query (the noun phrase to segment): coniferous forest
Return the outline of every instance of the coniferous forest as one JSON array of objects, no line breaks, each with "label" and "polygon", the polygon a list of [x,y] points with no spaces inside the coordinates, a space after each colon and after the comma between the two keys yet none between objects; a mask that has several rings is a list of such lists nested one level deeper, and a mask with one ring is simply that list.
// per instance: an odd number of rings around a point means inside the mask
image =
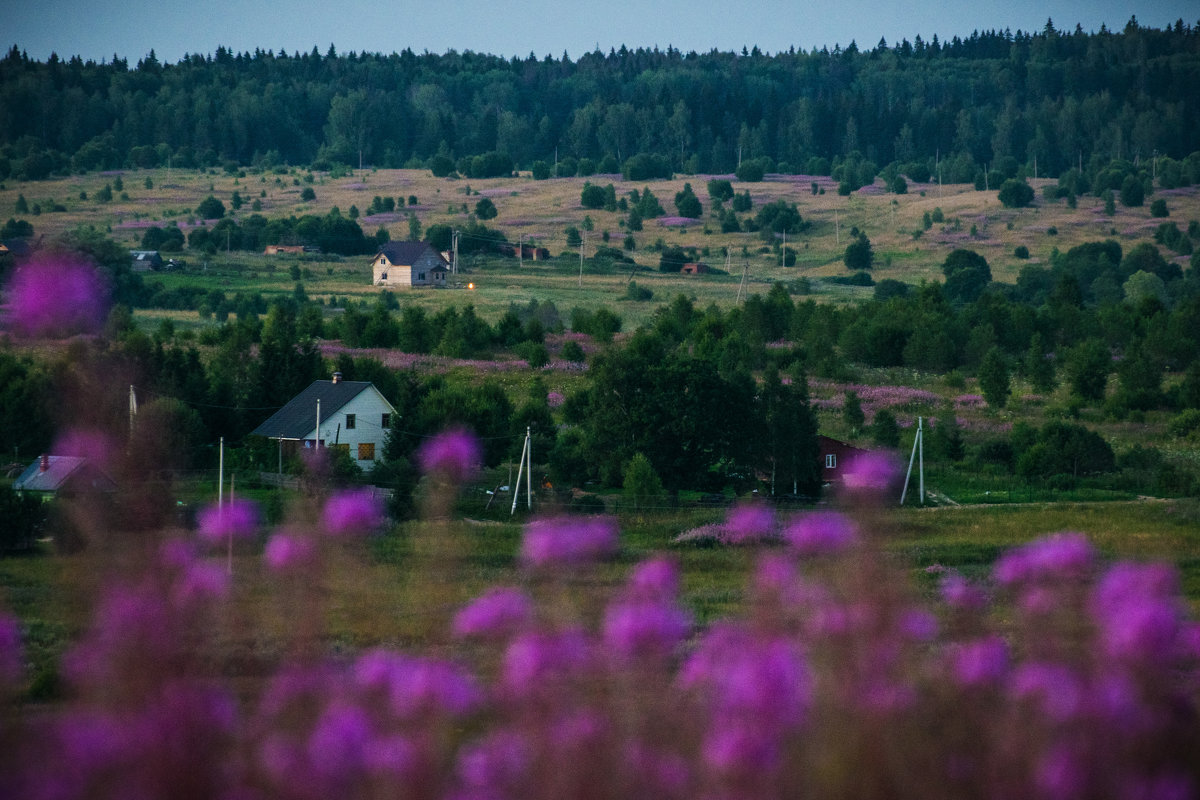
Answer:
[{"label": "coniferous forest", "polygon": [[134,64],[116,55],[100,63],[53,55],[45,63],[31,60],[14,45],[0,62],[0,179],[36,180],[52,174],[128,167],[309,164],[438,167],[460,171],[551,168],[572,174],[581,159],[611,173],[622,167],[652,178],[654,172],[727,173],[750,161],[777,172],[828,174],[845,160],[902,165],[910,176],[938,169],[944,182],[970,182],[981,169],[1014,161],[1033,175],[1053,176],[1095,160],[1181,159],[1200,148],[1200,27],[1180,21],[1162,28],[1145,27],[1132,17],[1122,30],[1058,30],[1050,19],[1039,32],[978,31],[965,38],[916,40],[765,54],[758,49],[702,53],[640,48],[508,59],[469,51],[379,54],[329,51],[191,54],[170,65],[150,54]]}]

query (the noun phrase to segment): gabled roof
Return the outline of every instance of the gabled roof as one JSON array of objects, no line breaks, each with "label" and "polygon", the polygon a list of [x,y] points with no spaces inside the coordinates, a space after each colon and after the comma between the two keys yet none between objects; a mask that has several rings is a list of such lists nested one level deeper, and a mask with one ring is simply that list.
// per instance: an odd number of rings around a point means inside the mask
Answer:
[{"label": "gabled roof", "polygon": [[[319,380],[314,382],[254,430],[250,434],[272,438],[300,440],[316,429],[316,406],[319,399],[321,419],[327,419],[363,392],[374,388],[372,382],[340,380],[336,381]],[[380,394],[381,399],[391,408],[390,403]]]},{"label": "gabled roof", "polygon": [[99,469],[89,464],[86,458],[77,456],[66,456],[44,455],[30,465],[13,484],[13,488],[18,491],[45,492],[57,492],[69,483],[78,484],[78,488],[88,488],[108,491],[115,488],[115,483]]},{"label": "gabled roof", "polygon": [[404,242],[390,242],[382,246],[377,254],[381,253],[386,256],[390,263],[402,266],[410,266],[428,252],[433,254],[444,264],[445,262],[441,255],[426,242],[402,241]]}]

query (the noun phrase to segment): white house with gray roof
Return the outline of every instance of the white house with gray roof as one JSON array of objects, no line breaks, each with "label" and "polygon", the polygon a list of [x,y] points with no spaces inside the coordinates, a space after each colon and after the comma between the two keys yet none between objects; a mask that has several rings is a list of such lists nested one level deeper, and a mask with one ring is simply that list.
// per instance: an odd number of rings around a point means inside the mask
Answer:
[{"label": "white house with gray roof", "polygon": [[395,409],[371,382],[343,380],[340,373],[334,373],[332,380],[314,382],[254,430],[250,434],[278,440],[282,451],[306,449],[317,447],[340,449],[349,453],[359,467],[368,470],[382,457],[384,443]]},{"label": "white house with gray roof", "polygon": [[445,258],[428,243],[407,241],[403,242],[390,242],[382,246],[372,261],[373,285],[387,287],[415,287],[422,286],[445,287],[449,266]]}]

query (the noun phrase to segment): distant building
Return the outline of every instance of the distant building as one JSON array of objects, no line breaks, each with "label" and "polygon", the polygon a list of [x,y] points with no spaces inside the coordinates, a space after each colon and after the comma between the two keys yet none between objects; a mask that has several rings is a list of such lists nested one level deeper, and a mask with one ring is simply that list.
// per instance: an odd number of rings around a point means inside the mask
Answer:
[{"label": "distant building", "polygon": [[855,457],[868,451],[824,435],[818,435],[819,457],[819,470],[822,483],[827,484],[838,483],[842,481],[843,471]]},{"label": "distant building", "polygon": [[267,245],[264,251],[264,255],[299,254],[303,254],[308,251],[306,247],[302,245],[283,245],[278,244],[274,245]]},{"label": "distant building", "polygon": [[293,455],[297,450],[318,447],[340,449],[348,453],[358,466],[368,471],[381,457],[385,439],[395,409],[371,382],[342,380],[341,373],[334,373],[332,380],[314,382],[250,433],[279,441],[281,450]]},{"label": "distant building", "polygon": [[162,269],[163,265],[163,260],[158,251],[140,250],[130,250],[132,270],[136,272],[157,271]]},{"label": "distant building", "polygon": [[702,262],[690,262],[684,264],[680,271],[683,274],[702,274],[707,273],[711,270],[708,265]]},{"label": "distant building", "polygon": [[116,484],[107,474],[83,457],[75,456],[60,456],[43,454],[14,481],[13,488],[18,493],[26,493],[46,499],[65,494],[78,494],[92,492],[115,492]]},{"label": "distant building", "polygon": [[426,242],[391,242],[382,246],[372,261],[373,285],[378,286],[393,287],[446,286],[449,263],[443,256]]}]

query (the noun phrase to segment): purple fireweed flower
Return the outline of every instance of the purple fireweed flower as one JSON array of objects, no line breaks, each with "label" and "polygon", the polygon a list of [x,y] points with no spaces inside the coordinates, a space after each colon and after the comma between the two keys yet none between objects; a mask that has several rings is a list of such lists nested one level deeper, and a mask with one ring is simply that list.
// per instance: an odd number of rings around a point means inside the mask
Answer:
[{"label": "purple fireweed flower", "polygon": [[534,520],[525,526],[520,555],[524,563],[537,567],[586,563],[609,555],[617,551],[619,540],[616,520],[606,517],[571,517],[564,516]]},{"label": "purple fireweed flower", "polygon": [[705,762],[718,773],[739,776],[751,776],[775,769],[781,758],[780,745],[773,732],[758,728],[747,720],[739,724],[715,725],[710,728],[703,742],[702,753]]},{"label": "purple fireweed flower", "polygon": [[6,613],[0,612],[0,688],[13,686],[18,683],[23,673],[23,656],[19,623],[16,618]]},{"label": "purple fireweed flower", "polygon": [[509,691],[519,695],[528,695],[570,675],[581,673],[591,662],[591,650],[586,636],[580,630],[571,630],[560,633],[531,632],[522,634],[509,643],[503,656],[502,671],[502,683]]},{"label": "purple fireweed flower", "polygon": [[761,726],[786,727],[802,723],[811,699],[812,682],[806,660],[793,641],[785,639],[762,638],[745,629],[729,624],[717,624],[712,627],[680,671],[680,680],[685,687],[706,689],[715,714],[722,720],[745,719]]},{"label": "purple fireweed flower", "polygon": [[854,457],[850,462],[843,475],[843,482],[846,489],[856,493],[878,494],[888,491],[896,481],[900,474],[900,468],[897,460],[891,453],[877,452],[867,452]]},{"label": "purple fireweed flower", "polygon": [[475,435],[464,429],[458,428],[445,431],[424,442],[418,453],[418,461],[425,474],[436,474],[453,483],[461,483],[474,473],[481,461],[482,454],[479,442]]},{"label": "purple fireweed flower", "polygon": [[1163,663],[1177,653],[1178,638],[1183,620],[1183,611],[1179,598],[1178,575],[1172,567],[1164,564],[1140,564],[1122,562],[1114,565],[1107,571],[1093,591],[1091,601],[1091,612],[1098,626],[1101,646],[1109,657],[1124,661],[1154,662]]},{"label": "purple fireweed flower", "polygon": [[1021,664],[1011,674],[1009,682],[1009,692],[1017,700],[1032,700],[1052,720],[1061,722],[1076,717],[1085,707],[1085,689],[1079,676],[1065,665],[1041,662]]},{"label": "purple fireweed flower", "polygon": [[264,549],[264,558],[269,568],[277,572],[284,572],[311,564],[316,556],[316,547],[313,541],[307,537],[285,531],[274,534],[267,543]]},{"label": "purple fireweed flower", "polygon": [[440,661],[410,657],[382,649],[375,649],[363,654],[354,665],[354,682],[363,688],[379,690],[386,695],[392,712],[403,719],[430,713],[447,713],[458,716],[472,712],[482,702],[482,693],[472,677],[455,665]]},{"label": "purple fireweed flower", "polygon": [[753,577],[753,587],[760,592],[778,596],[790,596],[797,583],[798,577],[797,568],[791,559],[784,555],[776,553],[768,553],[760,557],[756,565]]},{"label": "purple fireweed flower", "polygon": [[621,657],[651,657],[667,655],[684,639],[690,628],[690,614],[673,603],[640,599],[614,601],[606,607],[602,625],[602,639],[609,651]]},{"label": "purple fireweed flower", "polygon": [[468,791],[467,797],[507,797],[528,776],[533,760],[533,748],[524,736],[513,731],[501,730],[487,736],[481,741],[462,750],[458,756],[456,771],[459,780]]},{"label": "purple fireweed flower", "polygon": [[100,330],[107,314],[108,292],[100,273],[90,264],[69,257],[55,256],[36,259],[16,269],[5,291],[11,326],[20,334],[33,337],[70,335],[77,333],[93,333]]},{"label": "purple fireweed flower", "polygon": [[197,561],[188,565],[175,580],[171,592],[171,599],[175,604],[185,607],[222,598],[228,595],[231,585],[230,576],[225,565],[211,562]]},{"label": "purple fireweed flower", "polygon": [[807,556],[830,555],[846,551],[858,542],[858,531],[852,520],[838,512],[820,511],[801,515],[785,528],[783,537],[799,554]]},{"label": "purple fireweed flower", "polygon": [[972,641],[952,645],[947,652],[950,674],[959,685],[967,687],[998,684],[1007,674],[1009,666],[1008,647],[1002,638],[993,635]]},{"label": "purple fireweed flower", "polygon": [[767,505],[751,503],[735,507],[729,513],[725,522],[725,540],[731,543],[738,544],[764,540],[773,535],[775,528],[774,512]]},{"label": "purple fireweed flower", "polygon": [[642,562],[633,568],[626,584],[626,592],[631,596],[646,598],[668,599],[677,597],[680,589],[680,566],[675,560],[663,557],[657,557]]},{"label": "purple fireweed flower", "polygon": [[981,589],[974,585],[958,572],[951,571],[941,580],[940,591],[942,599],[951,607],[961,609],[977,610],[983,608],[987,603],[986,597]]},{"label": "purple fireweed flower", "polygon": [[525,629],[533,622],[535,610],[534,604],[527,594],[519,589],[504,587],[494,587],[472,601],[458,612],[453,621],[453,632],[458,637],[504,637]]},{"label": "purple fireweed flower", "polygon": [[322,512],[322,519],[324,530],[335,536],[366,533],[375,530],[383,523],[384,517],[382,502],[371,489],[346,490],[335,494],[328,499]]},{"label": "purple fireweed flower", "polygon": [[1083,577],[1093,566],[1096,552],[1083,533],[1071,532],[1061,532],[1026,544],[1002,555],[993,568],[993,575],[996,581],[1004,586],[1038,580],[1054,580]]},{"label": "purple fireweed flower", "polygon": [[325,709],[308,738],[306,752],[311,766],[320,776],[334,778],[351,775],[363,766],[365,751],[374,738],[374,730],[366,710],[358,706],[338,703]]},{"label": "purple fireweed flower", "polygon": [[198,516],[198,533],[201,539],[211,544],[221,544],[230,538],[239,539],[248,537],[253,534],[258,527],[259,521],[258,506],[251,501],[239,498],[229,501],[222,506],[211,505],[201,510]]}]

